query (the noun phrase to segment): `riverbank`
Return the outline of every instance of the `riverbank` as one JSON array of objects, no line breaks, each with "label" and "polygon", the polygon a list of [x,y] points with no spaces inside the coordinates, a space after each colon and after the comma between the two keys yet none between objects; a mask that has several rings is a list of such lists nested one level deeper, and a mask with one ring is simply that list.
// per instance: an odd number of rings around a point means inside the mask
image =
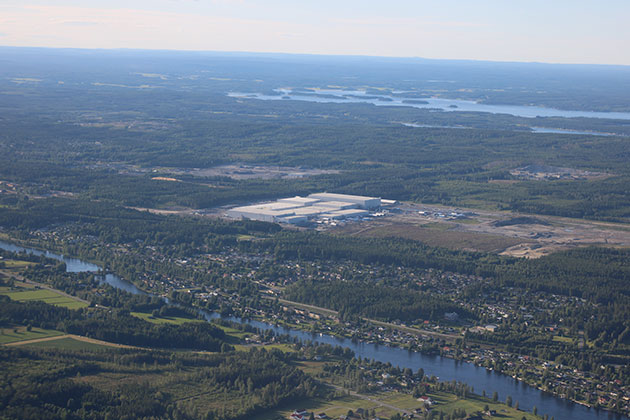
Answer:
[{"label": "riverbank", "polygon": [[[524,388],[519,384],[526,383],[527,377],[517,375],[498,376],[494,373],[501,371],[509,373],[506,369],[498,369],[520,358],[504,353],[492,353],[489,358],[464,348],[465,352],[457,353],[460,349],[435,345],[429,340],[420,346],[410,346],[418,337],[398,330],[388,331],[383,327],[373,327],[368,331],[360,330],[349,324],[333,320],[323,323],[309,317],[307,313],[301,314],[296,313],[292,315],[298,322],[287,322],[276,314],[263,311],[259,308],[244,308],[233,311],[233,315],[239,315],[254,320],[250,321],[238,318],[232,318],[240,322],[246,322],[263,329],[271,329],[280,334],[288,334],[297,339],[328,343],[351,348],[359,356],[388,361],[399,366],[412,366],[416,368],[422,366],[445,380],[460,379],[488,392],[509,390],[515,400],[519,400],[524,408],[536,405],[543,412],[550,413],[569,409],[575,419],[599,418],[599,411],[588,410],[576,416],[575,406],[568,406],[560,400],[555,401],[533,392],[533,388]],[[486,374],[482,376],[475,366],[483,366]],[[205,309],[202,300],[196,300],[197,307]],[[468,361],[472,363],[458,364],[458,360]],[[487,365],[491,360],[494,364],[489,369]],[[429,352],[430,345],[437,351]],[[449,359],[450,365],[442,362]],[[475,360],[476,355],[481,358]]]}]

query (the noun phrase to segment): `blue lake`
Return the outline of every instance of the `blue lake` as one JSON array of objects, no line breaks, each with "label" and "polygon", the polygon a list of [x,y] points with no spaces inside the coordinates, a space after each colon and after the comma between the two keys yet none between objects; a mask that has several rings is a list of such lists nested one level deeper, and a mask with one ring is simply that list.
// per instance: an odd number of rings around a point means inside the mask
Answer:
[{"label": "blue lake", "polygon": [[[630,112],[605,112],[564,110],[535,106],[486,104],[473,101],[432,97],[422,98],[369,94],[364,91],[360,90],[321,89],[308,93],[293,92],[288,89],[276,89],[277,95],[266,95],[258,93],[229,92],[228,96],[236,98],[244,98],[264,100],[296,100],[323,103],[367,103],[379,106],[399,106],[448,112],[480,112],[498,114],[506,114],[525,118],[548,117],[617,119],[624,120],[630,120]],[[412,103],[408,101],[422,101],[427,103]],[[316,95],[325,95],[325,97]]]}]

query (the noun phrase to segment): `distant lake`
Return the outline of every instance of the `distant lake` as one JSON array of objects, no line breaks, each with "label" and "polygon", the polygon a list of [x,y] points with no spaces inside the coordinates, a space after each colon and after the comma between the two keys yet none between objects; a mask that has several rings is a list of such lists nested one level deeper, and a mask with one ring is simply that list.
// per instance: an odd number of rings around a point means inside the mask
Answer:
[{"label": "distant lake", "polygon": [[500,105],[485,104],[473,101],[430,97],[424,98],[414,98],[398,96],[380,95],[359,90],[319,89],[312,92],[293,92],[288,89],[276,89],[277,95],[266,95],[258,93],[229,92],[228,96],[236,98],[244,98],[264,100],[296,100],[323,103],[368,103],[378,106],[400,106],[448,112],[480,112],[496,114],[506,114],[525,118],[548,117],[613,119],[630,120],[630,112],[608,112],[563,110],[536,106]]},{"label": "distant lake", "polygon": [[627,135],[611,133],[592,131],[584,131],[567,129],[563,129],[542,127],[531,127],[533,133],[545,133],[568,134],[590,135],[599,136],[618,136],[627,137]]},{"label": "distant lake", "polygon": [[[628,135],[622,134],[610,133],[594,131],[586,131],[567,129],[540,127],[533,126],[535,127],[529,127],[532,133],[537,133],[546,134],[550,133],[559,134],[585,135],[596,136],[609,136],[628,137]],[[422,128],[430,128],[453,129],[470,129],[474,127],[456,126],[441,126],[435,125],[400,122],[399,124],[407,127]]]}]

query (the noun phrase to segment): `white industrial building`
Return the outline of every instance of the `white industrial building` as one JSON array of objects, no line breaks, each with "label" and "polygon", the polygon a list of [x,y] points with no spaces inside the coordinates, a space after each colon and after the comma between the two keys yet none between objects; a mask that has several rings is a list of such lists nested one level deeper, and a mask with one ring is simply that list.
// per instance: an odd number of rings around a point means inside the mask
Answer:
[{"label": "white industrial building", "polygon": [[368,215],[369,211],[381,207],[381,198],[329,193],[318,193],[303,197],[285,198],[272,202],[234,208],[226,212],[227,216],[238,219],[245,219],[294,224],[304,224],[310,220],[321,219],[338,220],[362,217]]},{"label": "white industrial building", "polygon": [[284,203],[295,204],[303,206],[306,206],[314,204],[319,202],[320,200],[315,198],[303,197],[295,196],[297,197],[279,199],[277,202],[280,203]]}]

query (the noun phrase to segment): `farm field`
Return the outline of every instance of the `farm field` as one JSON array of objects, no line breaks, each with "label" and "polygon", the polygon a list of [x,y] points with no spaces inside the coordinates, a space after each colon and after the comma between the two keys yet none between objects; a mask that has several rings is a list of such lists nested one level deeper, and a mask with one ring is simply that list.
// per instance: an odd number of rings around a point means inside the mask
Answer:
[{"label": "farm field", "polygon": [[24,344],[25,347],[46,348],[51,348],[69,350],[103,350],[110,347],[87,341],[78,340],[72,337],[64,337],[59,339],[42,341],[26,344]]},{"label": "farm field", "polygon": [[17,260],[4,260],[4,268],[8,270],[24,269],[25,268],[31,265],[35,264],[32,262]]},{"label": "farm field", "polygon": [[275,344],[253,345],[243,345],[235,344],[234,347],[236,351],[250,351],[252,347],[263,348],[268,351],[275,349],[279,350],[285,353],[294,352],[296,351],[288,344]]},{"label": "farm field", "polygon": [[152,314],[143,312],[131,312],[132,315],[139,318],[152,323],[157,324],[169,324],[180,325],[184,323],[191,322],[205,322],[202,320],[192,318],[173,316],[164,316],[154,317]]},{"label": "farm field", "polygon": [[27,331],[27,327],[23,326],[10,328],[3,328],[0,332],[0,344],[5,344],[24,341],[51,337],[63,335],[63,332],[54,330],[50,330],[33,327],[31,331]]},{"label": "farm field", "polygon": [[46,303],[71,309],[77,309],[89,306],[86,303],[73,299],[51,290],[45,289],[12,290],[6,287],[4,287],[0,289],[0,294],[8,296],[12,300],[23,302],[28,301],[42,301]]}]

